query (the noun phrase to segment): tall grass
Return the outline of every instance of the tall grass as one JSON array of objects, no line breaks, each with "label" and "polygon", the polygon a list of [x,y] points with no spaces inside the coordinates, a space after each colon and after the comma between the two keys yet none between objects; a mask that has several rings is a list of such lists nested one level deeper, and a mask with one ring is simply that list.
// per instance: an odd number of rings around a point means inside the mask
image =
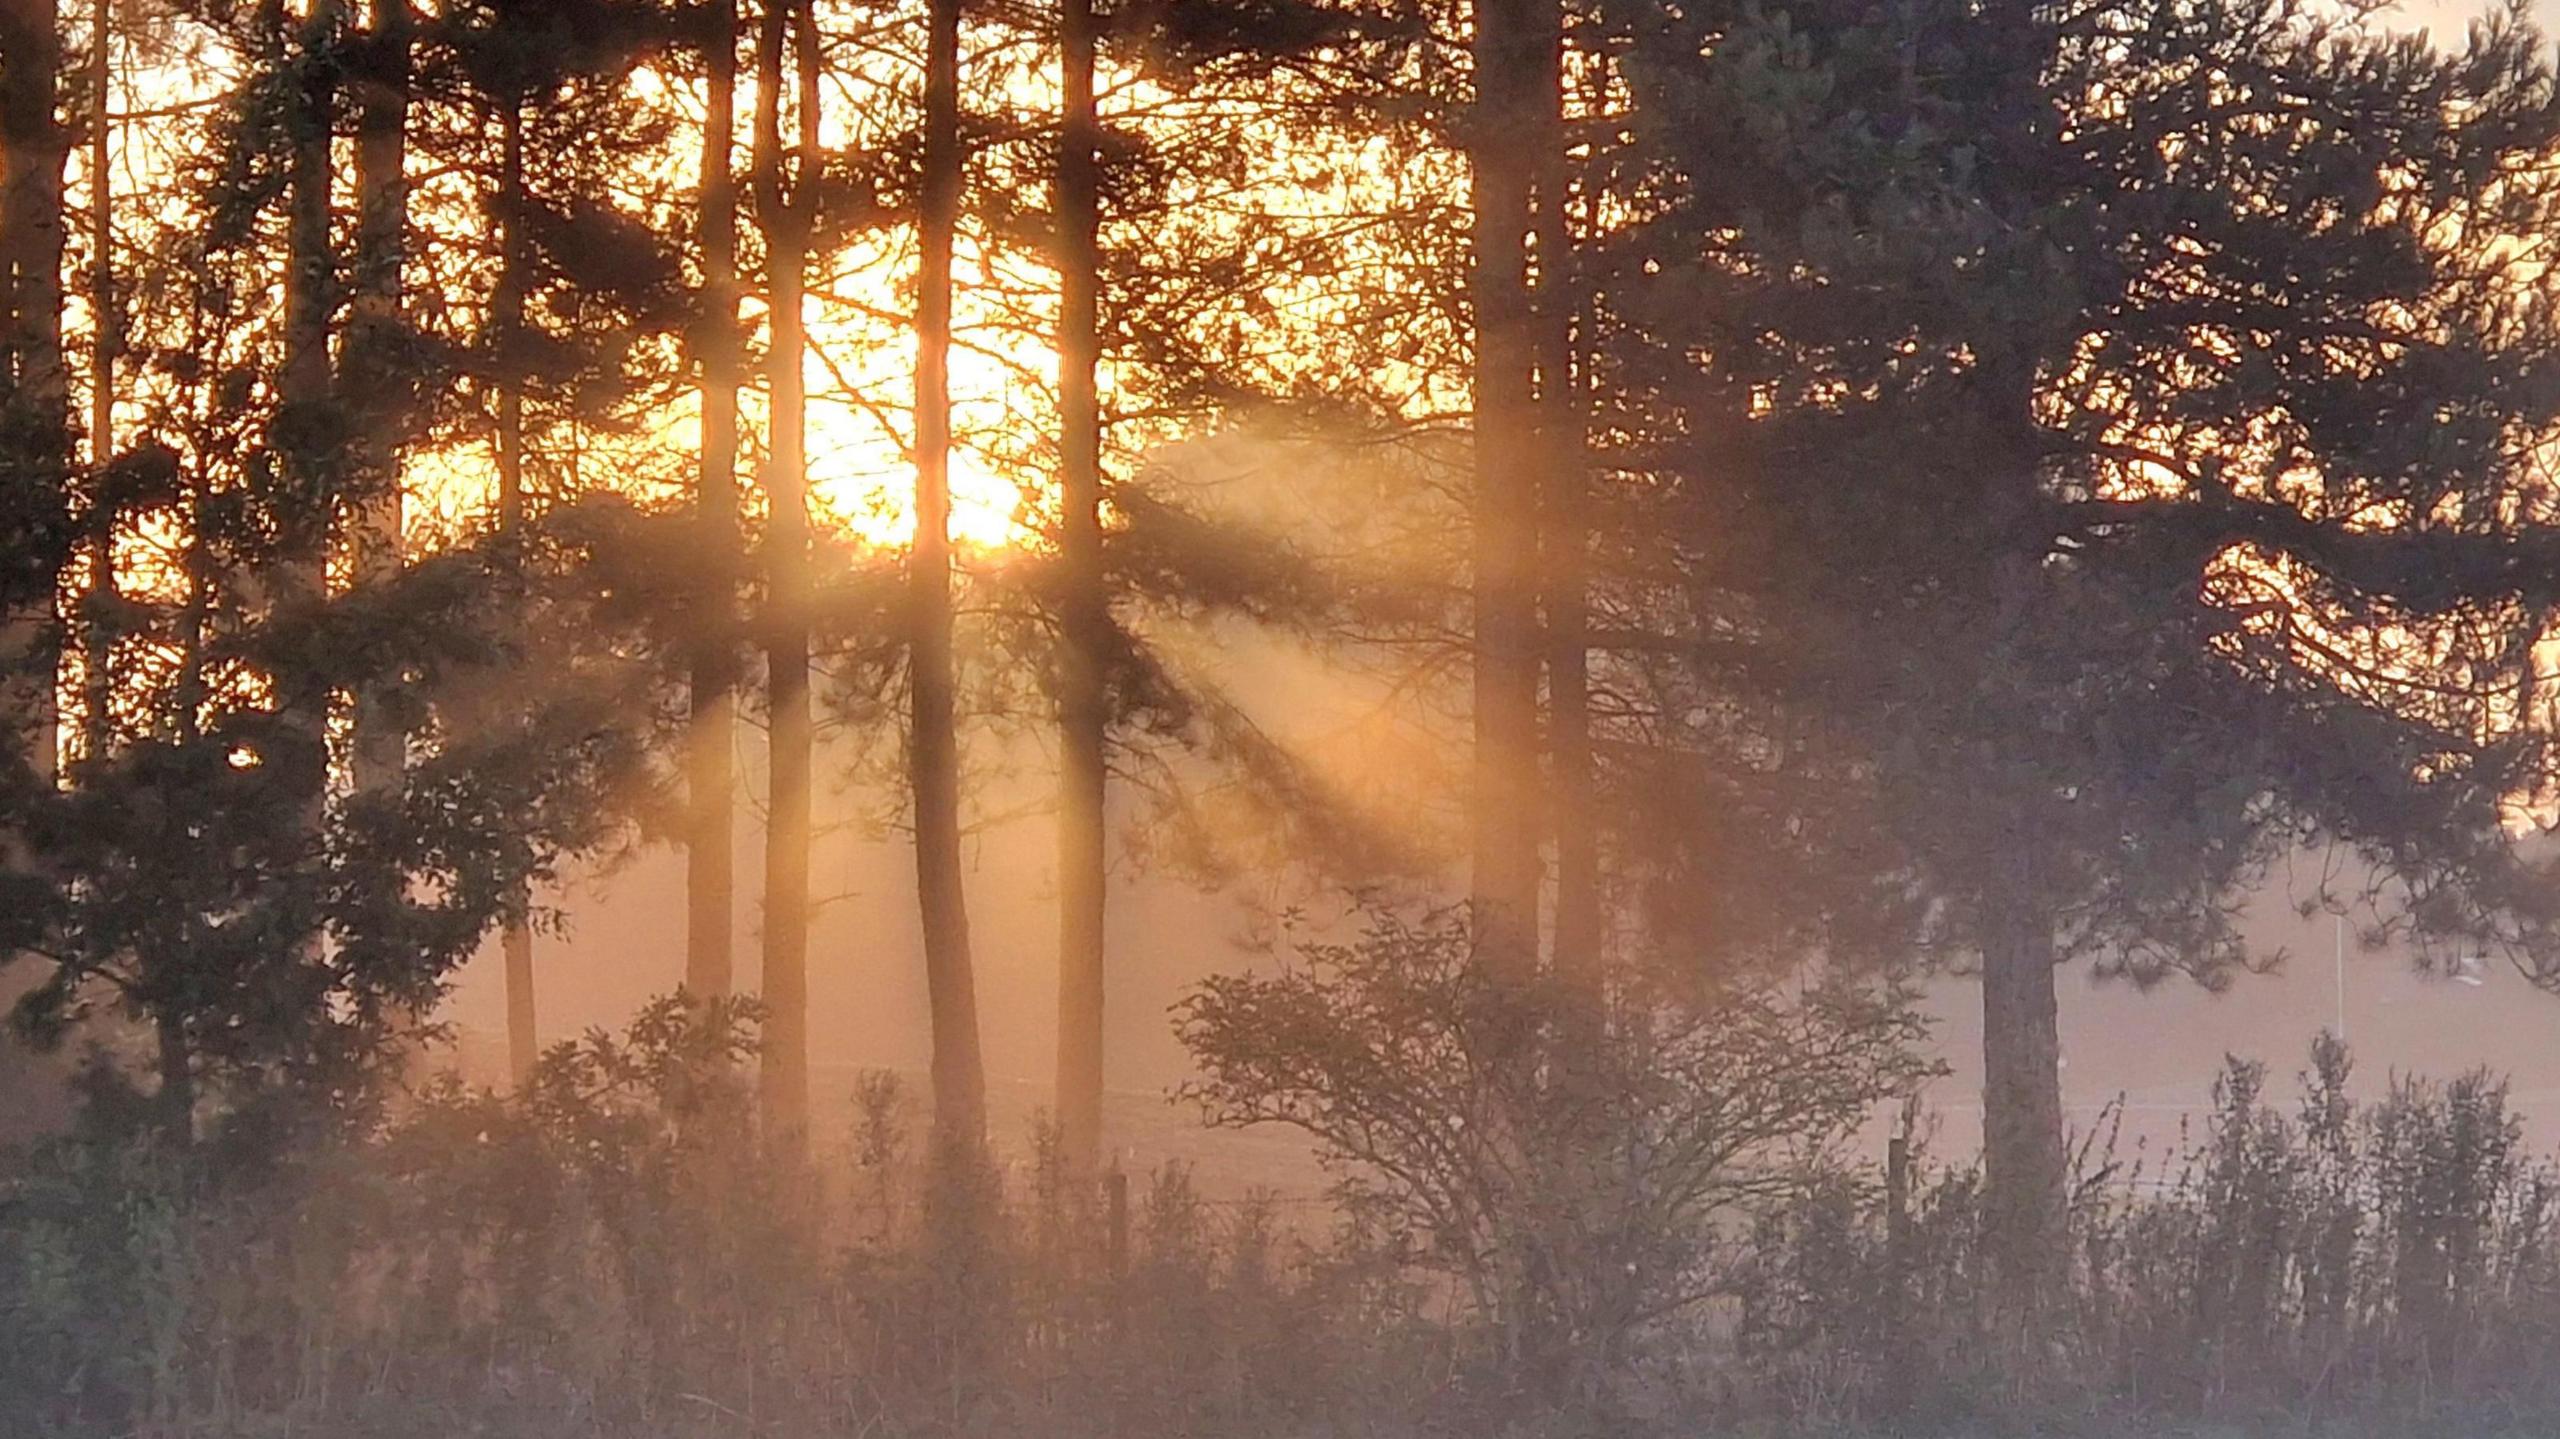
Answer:
[{"label": "tall grass", "polygon": [[2067,1289],[2022,1327],[1990,1301],[1979,1232],[1979,1176],[1973,1166],[1918,1164],[1903,1225],[1893,1224],[1887,1196],[1869,1175],[1837,1175],[1800,1205],[1762,1216],[1734,1271],[1735,1341],[1748,1368],[1801,1418],[1922,1428],[2120,1412],[2267,1429],[2354,1421],[2401,1433],[2560,1423],[2560,1377],[2547,1359],[2560,1332],[2560,1169],[2525,1152],[2503,1080],[2480,1072],[2442,1083],[2402,1077],[2370,1103],[2349,1096],[2349,1054],[2327,1038],[2317,1044],[2289,1104],[2271,1095],[2263,1065],[2231,1060],[2215,1085],[2209,1116],[2165,1155],[2124,1155],[2109,1123],[2080,1151],[2071,1209],[2072,1269]]},{"label": "tall grass", "polygon": [[1488,1359],[1463,1296],[1372,1211],[1346,1210],[1310,1229],[1267,1201],[1212,1202],[1177,1168],[1115,1184],[1069,1174],[1043,1134],[1009,1174],[934,1162],[895,1079],[864,1081],[842,1145],[810,1165],[777,1165],[755,1138],[741,1030],[669,1003],[628,1031],[556,1050],[526,1093],[506,1098],[440,1081],[397,1103],[295,1128],[223,1133],[178,1156],[149,1124],[96,1106],[89,1129],[22,1156],[0,1190],[0,1432],[8,1435],[687,1436],[952,1435],[1156,1436],[2154,1432],[2207,1424],[2227,1433],[2551,1431],[2560,1397],[2546,1357],[2560,1332],[2560,1224],[2552,1165],[2526,1154],[2500,1082],[2401,1080],[2369,1104],[2349,1098],[2345,1051],[2323,1044],[2289,1098],[2246,1063],[2223,1074],[2210,1117],[2168,1155],[2126,1156],[2103,1134],[2081,1154],[2069,1286],[2027,1324],[1989,1300],[1975,1172],[1920,1154],[1902,1191],[1857,1165],[1808,1171],[1781,1202],[1722,1217],[1695,1237],[1705,1297],[1647,1327],[1602,1392],[1551,1404]]},{"label": "tall grass", "polygon": [[645,1014],[628,1034],[555,1050],[525,1094],[506,1098],[441,1080],[396,1107],[396,1118],[348,1125],[276,1159],[221,1137],[181,1158],[144,1124],[80,1133],[26,1157],[0,1191],[0,1433],[11,1435],[505,1435],[1278,1434],[1332,1430],[1445,1384],[1446,1345],[1396,1265],[1352,1238],[1284,1235],[1268,1203],[1210,1203],[1178,1168],[1137,1180],[1116,1218],[1101,1183],[1070,1182],[1045,1135],[1018,1181],[924,1157],[894,1079],[865,1079],[848,1149],[810,1165],[777,1164],[755,1138],[741,1048],[670,1003]]}]

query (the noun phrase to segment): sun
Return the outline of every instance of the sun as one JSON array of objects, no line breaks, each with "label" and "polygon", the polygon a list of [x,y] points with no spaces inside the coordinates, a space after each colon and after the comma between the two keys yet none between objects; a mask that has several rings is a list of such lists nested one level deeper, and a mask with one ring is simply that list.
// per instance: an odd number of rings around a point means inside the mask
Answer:
[{"label": "sun", "polygon": [[[810,494],[820,522],[841,528],[861,543],[903,549],[914,533],[913,411],[917,341],[903,297],[915,258],[907,235],[893,232],[865,238],[829,260],[830,277],[812,285],[804,317],[809,345],[803,361]],[[1040,438],[1055,435],[1055,350],[1032,328],[960,286],[954,296],[954,341],[950,350],[952,538],[957,546],[980,550],[1019,549],[1039,543],[1041,514],[1055,505]],[[956,268],[965,273],[1002,262],[979,251],[978,237],[962,237]]]},{"label": "sun", "polygon": [[[823,403],[813,388],[808,417],[809,486],[814,517],[821,525],[841,530],[863,546],[901,550],[913,542],[915,471],[907,444],[868,416],[852,416],[842,404]],[[1020,549],[1037,542],[1036,508],[1045,492],[998,474],[977,450],[955,443],[948,462],[952,504],[949,529],[953,543],[968,550]]]}]

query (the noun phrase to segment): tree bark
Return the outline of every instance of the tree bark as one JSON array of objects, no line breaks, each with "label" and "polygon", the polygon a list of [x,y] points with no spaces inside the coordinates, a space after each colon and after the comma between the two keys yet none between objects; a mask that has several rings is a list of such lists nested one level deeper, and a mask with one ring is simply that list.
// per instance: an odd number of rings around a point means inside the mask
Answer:
[{"label": "tree bark", "polygon": [[92,465],[101,466],[113,451],[113,363],[119,348],[117,301],[114,278],[113,193],[110,172],[110,140],[111,42],[114,31],[113,0],[94,0],[91,13],[91,46],[88,61],[90,111],[86,136],[90,177],[91,302],[94,314],[92,342],[93,382],[90,404]]},{"label": "tree bark", "polygon": [[[354,414],[349,461],[358,494],[351,555],[358,584],[375,584],[397,574],[403,562],[403,504],[399,438],[406,421],[402,390],[403,274],[409,189],[405,173],[413,27],[408,0],[375,0],[355,84],[358,227],[345,359]],[[397,785],[405,760],[406,737],[377,703],[358,710],[353,738],[354,783],[361,790]]]},{"label": "tree bark", "polygon": [[803,306],[807,239],[806,201],[812,180],[817,94],[813,75],[800,74],[798,176],[786,179],[781,126],[786,40],[796,17],[804,55],[815,43],[809,10],[788,0],[769,0],[759,33],[756,156],[758,213],[766,241],[772,316],[766,373],[770,400],[766,558],[769,596],[766,623],[770,792],[764,901],[762,1099],[767,1130],[786,1146],[804,1144],[808,1105],[807,961],[811,782],[813,738],[809,693],[808,574]]},{"label": "tree bark", "polygon": [[1105,1038],[1107,862],[1106,847],[1106,704],[1104,657],[1111,625],[1103,564],[1101,422],[1097,384],[1099,271],[1098,124],[1094,93],[1095,37],[1091,0],[1061,0],[1059,22],[1064,105],[1057,188],[1059,214],[1061,469],[1060,748],[1060,983],[1056,1102],[1064,1158],[1073,1173],[1090,1173],[1099,1163],[1102,1146]]},{"label": "tree bark", "polygon": [[[273,618],[319,602],[325,595],[332,516],[324,498],[336,492],[337,471],[345,459],[332,348],[332,312],[341,275],[332,235],[335,137],[340,101],[335,53],[344,36],[340,0],[312,0],[291,45],[283,129],[287,143],[285,192],[286,272],[282,285],[282,341],[270,438],[289,503],[276,530],[275,547],[249,577],[244,591]],[[330,696],[294,687],[277,694],[279,728],[312,756],[326,756]],[[302,820],[315,845],[325,820],[326,770],[320,767],[304,800]],[[305,958],[319,961],[319,939],[305,940]],[[280,5],[266,13],[283,25]]]},{"label": "tree bark", "polygon": [[[62,55],[54,0],[0,0],[0,325],[0,386],[5,386],[7,441],[28,463],[52,465],[68,479],[70,434],[62,340],[63,260],[67,232],[64,205],[67,136],[56,115]],[[0,621],[0,706],[0,725],[12,726],[35,773],[50,779],[56,770],[58,716],[53,678],[59,650],[52,640],[55,596],[49,593],[16,597]]]},{"label": "tree bark", "polygon": [[68,155],[67,137],[56,114],[63,58],[54,0],[7,0],[0,4],[0,74],[7,82],[0,94],[0,247],[0,262],[6,265],[9,380],[17,400],[39,411],[62,411],[68,397],[62,350],[62,262],[67,231],[64,209],[64,169]]},{"label": "tree bark", "polygon": [[[511,94],[504,99],[501,116],[501,155],[496,208],[501,261],[493,303],[496,368],[499,374],[497,434],[499,524],[503,532],[516,532],[525,521],[523,384],[516,367],[521,363],[526,285],[522,211],[525,206],[523,99]],[[509,919],[502,935],[511,1075],[519,1088],[529,1080],[539,1058],[532,935],[526,920],[520,917]]]},{"label": "tree bark", "polygon": [[739,520],[736,472],[739,354],[735,190],[731,167],[736,70],[735,33],[738,17],[736,0],[713,0],[704,22],[708,104],[701,163],[700,229],[704,312],[699,341],[702,416],[697,502],[708,581],[698,625],[700,646],[691,668],[687,768],[688,799],[686,988],[697,999],[726,998],[734,987],[733,741],[737,656],[734,637]]},{"label": "tree bark", "polygon": [[2008,1300],[2031,1307],[2047,1296],[2058,1277],[2063,1244],[2067,1170],[2060,1085],[2054,942],[2046,917],[2032,905],[1995,899],[1982,923],[1985,1196],[1984,1229]]},{"label": "tree bark", "polygon": [[[331,235],[333,166],[332,147],[338,101],[331,63],[319,58],[337,43],[338,0],[315,0],[305,18],[287,127],[291,142],[287,191],[288,272],[284,284],[283,353],[278,384],[278,450],[292,478],[292,492],[303,496],[329,493],[326,472],[339,458],[330,451],[328,409],[334,400],[329,318],[337,275]],[[310,523],[306,532],[289,535],[283,562],[268,582],[286,590],[275,598],[312,599],[325,581],[326,525]],[[322,722],[317,715],[305,719],[316,735]]]},{"label": "tree bark", "polygon": [[6,264],[7,382],[24,418],[68,435],[68,390],[62,343],[63,267],[67,227],[64,205],[68,137],[56,114],[63,57],[54,0],[0,0],[0,139],[0,264]]},{"label": "tree bark", "polygon": [[1573,275],[1564,113],[1564,19],[1558,0],[1537,0],[1532,11],[1538,60],[1537,103],[1530,115],[1535,219],[1534,355],[1539,456],[1545,468],[1540,542],[1545,619],[1552,821],[1557,868],[1552,945],[1557,971],[1582,993],[1596,993],[1602,980],[1604,929],[1591,722],[1588,632],[1589,483],[1574,326],[1578,297]]},{"label": "tree bark", "polygon": [[1539,854],[1536,595],[1538,455],[1534,381],[1534,317],[1526,242],[1533,228],[1535,112],[1542,62],[1538,0],[1478,0],[1473,45],[1477,92],[1467,131],[1473,195],[1471,290],[1475,325],[1472,575],[1474,622],[1473,910],[1479,956],[1499,975],[1524,977],[1536,967],[1543,868]]},{"label": "tree bark", "polygon": [[113,0],[93,0],[88,62],[90,93],[87,141],[89,179],[90,301],[93,318],[88,447],[90,490],[86,540],[84,613],[78,632],[81,655],[81,757],[93,760],[108,751],[113,731],[113,629],[102,617],[99,601],[111,601],[120,593],[114,568],[113,521],[103,505],[103,477],[115,453],[115,365],[121,349],[121,319],[116,285],[111,138]]},{"label": "tree bark", "polygon": [[953,584],[949,529],[951,270],[964,167],[959,121],[959,0],[929,0],[920,225],[921,250],[918,313],[916,528],[909,559],[911,613],[909,766],[915,813],[918,888],[932,1025],[935,1132],[945,1144],[975,1148],[984,1140],[984,1096],[969,931],[961,873],[958,756],[954,711]]}]

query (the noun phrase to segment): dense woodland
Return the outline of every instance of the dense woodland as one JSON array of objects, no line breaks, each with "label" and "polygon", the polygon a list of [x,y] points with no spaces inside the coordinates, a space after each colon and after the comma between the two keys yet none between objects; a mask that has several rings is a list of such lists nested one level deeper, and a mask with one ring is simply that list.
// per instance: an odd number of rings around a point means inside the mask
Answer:
[{"label": "dense woodland", "polygon": [[[2559,1414],[2560,1188],[2488,1075],[2350,1097],[2342,1045],[2310,1056],[2297,1099],[2235,1060],[2207,1124],[2167,1156],[2065,1131],[2056,973],[2217,986],[2254,965],[2237,908],[2289,856],[2334,856],[2328,906],[2433,964],[2486,953],[2560,988],[2560,727],[2542,665],[2560,650],[2560,57],[2516,5],[2445,49],[2364,4],[2258,0],[0,0],[0,937],[15,1045],[77,1058],[69,1121],[0,1167],[0,1433],[39,1435],[1565,1434],[2057,1431],[2210,1423],[2255,1432],[2543,1432]],[[1252,876],[1275,915],[1269,955],[1202,984],[1170,1019],[1196,1063],[1186,1114],[1304,1134],[1336,1183],[1313,1210],[1113,1167],[1102,1099],[1116,894],[1132,876],[1211,887]],[[912,850],[931,1074],[814,1092],[810,938],[812,815],[841,794]],[[1032,1135],[990,1126],[964,841],[991,817],[990,745],[1056,832],[1056,1091]],[[561,877],[651,847],[684,854],[684,987],[615,1032],[538,1050],[534,943]],[[1279,737],[1214,662],[1251,644],[1288,644],[1396,695],[1435,741],[1355,783]],[[1913,1096],[1935,1071],[1913,987],[1949,973],[1980,981],[1984,1151],[1938,1154]],[[486,944],[505,954],[512,1080],[490,1090],[438,1073],[452,976]]]}]

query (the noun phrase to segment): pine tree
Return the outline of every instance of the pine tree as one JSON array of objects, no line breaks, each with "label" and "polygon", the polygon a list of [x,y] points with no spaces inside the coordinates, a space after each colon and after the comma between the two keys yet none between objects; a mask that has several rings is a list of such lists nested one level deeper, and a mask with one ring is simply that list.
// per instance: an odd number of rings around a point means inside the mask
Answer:
[{"label": "pine tree", "polygon": [[963,196],[966,156],[960,125],[960,0],[928,0],[922,178],[918,209],[921,255],[916,321],[917,363],[915,532],[908,556],[910,593],[908,762],[913,800],[917,873],[932,1026],[935,1129],[944,1149],[974,1150],[983,1140],[985,1089],[961,860],[959,747],[956,729],[950,519],[952,256]]},{"label": "pine tree", "polygon": [[[766,476],[769,515],[764,547],[767,582],[766,657],[771,760],[764,905],[762,1097],[766,1124],[787,1142],[800,1143],[808,1121],[807,941],[809,917],[810,798],[814,737],[809,695],[810,552],[803,368],[805,362],[804,289],[821,156],[818,147],[818,37],[808,0],[767,0],[758,35],[755,181],[758,219],[766,241],[771,330],[767,361],[770,437]],[[786,163],[782,128],[787,62],[796,91],[797,136]]]},{"label": "pine tree", "polygon": [[1101,1160],[1103,1122],[1107,879],[1105,662],[1110,631],[1102,533],[1102,422],[1096,386],[1099,357],[1099,129],[1095,107],[1096,26],[1090,0],[1061,0],[1058,19],[1063,101],[1057,166],[1061,463],[1059,728],[1060,732],[1060,986],[1057,1097],[1061,1141],[1070,1166],[1088,1172]]},{"label": "pine tree", "polygon": [[54,773],[57,728],[53,671],[54,639],[51,542],[66,526],[70,428],[62,327],[65,169],[70,135],[57,114],[64,62],[58,18],[53,0],[12,0],[0,10],[0,328],[0,451],[5,451],[10,514],[36,542],[0,597],[0,665],[8,672],[0,691],[0,733],[7,734],[12,758],[43,778]]},{"label": "pine tree", "polygon": [[1546,166],[1535,147],[1549,132],[1536,118],[1555,101],[1539,82],[1550,69],[1550,9],[1530,0],[1480,0],[1473,11],[1473,99],[1463,123],[1471,189],[1470,296],[1475,337],[1471,580],[1474,606],[1474,741],[1472,902],[1487,963],[1516,975],[1536,966],[1542,871],[1539,849],[1539,648],[1535,613],[1541,432],[1536,405],[1537,321],[1526,245],[1537,228],[1535,182]]},{"label": "pine tree", "polygon": [[111,171],[114,17],[112,0],[97,0],[91,7],[87,75],[86,162],[91,366],[87,444],[88,478],[82,541],[85,548],[80,579],[79,629],[82,733],[79,753],[85,758],[104,754],[113,736],[111,626],[97,611],[116,600],[111,514],[104,502],[103,478],[115,454],[116,363],[121,347],[114,185]]},{"label": "pine tree", "polygon": [[742,367],[738,329],[737,226],[733,157],[738,10],[734,0],[714,0],[698,20],[708,108],[702,139],[698,207],[702,311],[695,338],[701,390],[701,439],[695,503],[700,519],[708,589],[696,619],[700,652],[692,664],[689,700],[686,989],[699,998],[724,998],[733,991],[733,756],[737,678],[735,569],[739,544],[738,401]]},{"label": "pine tree", "polygon": [[[645,755],[631,719],[646,712],[646,652],[610,610],[503,546],[462,549],[340,585],[325,584],[327,550],[379,497],[347,464],[361,346],[340,377],[327,361],[338,278],[359,268],[333,250],[328,158],[352,36],[326,6],[298,19],[263,4],[204,19],[241,63],[241,83],[204,112],[194,166],[133,212],[150,283],[135,289],[124,334],[150,368],[119,456],[94,478],[108,513],[165,555],[167,568],[111,608],[118,644],[133,657],[118,675],[122,743],[84,762],[78,783],[24,809],[26,852],[8,862],[5,943],[46,957],[15,1018],[40,1036],[62,1037],[91,1017],[115,1013],[155,1037],[156,1105],[173,1141],[188,1142],[202,1121],[277,1102],[339,1108],[413,1035],[450,973],[536,879],[623,829]],[[322,717],[344,696],[387,708],[420,743],[413,762],[334,800]]]},{"label": "pine tree", "polygon": [[[355,40],[350,88],[355,108],[356,234],[344,348],[344,398],[351,412],[349,467],[353,514],[347,542],[356,584],[375,582],[397,571],[403,561],[402,436],[410,420],[404,398],[410,343],[405,314],[404,270],[409,222],[409,188],[406,170],[414,23],[407,0],[371,0],[366,26]],[[353,764],[357,786],[384,784],[401,763],[406,741],[395,723],[378,711],[354,716]]]},{"label": "pine tree", "polygon": [[2075,958],[2142,981],[2183,970],[2213,981],[2247,958],[2230,911],[2292,844],[2328,840],[2358,849],[2424,900],[2403,918],[2421,932],[2500,933],[2530,964],[2551,939],[2501,826],[2505,805],[2539,786],[2548,738],[2513,717],[2548,610],[2547,581],[2511,560],[2548,538],[2530,454],[2560,420],[2538,382],[2556,356],[2549,279],[2502,272],[2496,236],[2548,230],[2560,195],[2532,165],[2560,125],[2548,71],[2513,18],[2480,30],[2459,56],[2283,0],[2193,7],[2132,1],[2068,19],[2028,6],[1793,7],[1783,30],[1750,13],[1620,16],[1651,212],[1612,247],[1613,354],[1652,476],[1678,487],[1692,593],[1681,639],[1702,711],[1747,716],[1790,773],[1730,789],[1800,800],[1790,845],[1842,842],[1883,881],[1925,951],[1979,961],[1985,1014],[1986,1212],[2012,1296],[2031,1312],[2061,1271],[2066,1172],[2054,971]]},{"label": "pine tree", "polygon": [[1593,988],[1604,961],[1605,916],[1594,747],[1589,636],[1592,487],[1589,482],[1581,388],[1588,372],[1575,351],[1589,336],[1576,334],[1578,315],[1572,177],[1567,163],[1566,10],[1557,0],[1541,0],[1530,16],[1539,53],[1534,108],[1522,122],[1521,141],[1531,161],[1535,280],[1532,298],[1538,458],[1542,469],[1538,521],[1539,600],[1547,683],[1546,753],[1551,773],[1545,815],[1555,850],[1555,903],[1551,949],[1557,971]]}]

